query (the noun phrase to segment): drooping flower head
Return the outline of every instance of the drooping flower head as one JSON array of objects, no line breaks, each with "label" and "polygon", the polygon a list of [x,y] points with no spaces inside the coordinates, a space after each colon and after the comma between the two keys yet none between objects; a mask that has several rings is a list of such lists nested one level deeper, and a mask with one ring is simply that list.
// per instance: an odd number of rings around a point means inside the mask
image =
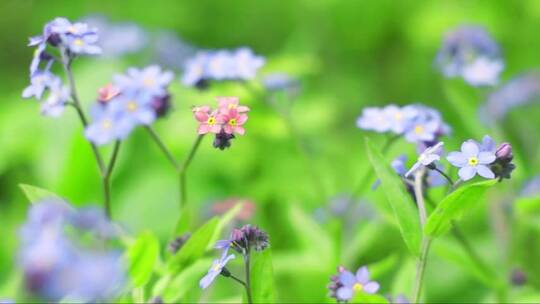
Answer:
[{"label": "drooping flower head", "polygon": [[[41,102],[41,113],[46,116],[56,117],[60,116],[63,112],[64,107],[70,96],[70,91],[62,82],[60,78],[47,71],[37,71],[31,78],[31,84],[23,90],[22,97],[26,99],[33,98]],[[45,91],[49,94],[44,95]]]},{"label": "drooping flower head", "polygon": [[445,36],[435,61],[437,66],[445,77],[463,77],[470,84],[474,86],[489,85],[495,84],[498,80],[499,75],[503,68],[503,64],[500,53],[499,47],[497,44],[484,28],[477,26],[462,26],[447,33]]},{"label": "drooping flower head", "polygon": [[231,260],[235,258],[235,254],[227,255],[227,252],[223,252],[223,253],[219,259],[215,259],[212,264],[206,275],[200,280],[199,285],[201,289],[205,289],[212,284],[212,283],[225,269],[226,264]]},{"label": "drooping flower head", "polygon": [[447,157],[447,160],[454,166],[460,168],[458,174],[463,181],[466,181],[471,179],[477,174],[485,178],[491,179],[495,177],[495,175],[488,166],[496,160],[495,152],[489,151],[481,151],[479,144],[473,140],[468,140],[463,143],[461,147],[461,151],[450,152]]},{"label": "drooping flower head", "polygon": [[442,146],[445,144],[442,142],[440,142],[435,145],[431,147],[426,148],[419,156],[416,163],[411,167],[411,169],[406,172],[404,176],[408,177],[415,172],[421,168],[429,166],[433,164],[434,166],[434,162],[440,160],[440,155],[442,152]]},{"label": "drooping flower head", "polygon": [[231,248],[240,253],[244,255],[250,252],[251,249],[255,249],[257,251],[262,251],[270,246],[269,241],[268,234],[262,230],[257,227],[248,224],[239,229],[233,229],[229,239],[216,241],[215,248],[222,250],[225,254]]}]

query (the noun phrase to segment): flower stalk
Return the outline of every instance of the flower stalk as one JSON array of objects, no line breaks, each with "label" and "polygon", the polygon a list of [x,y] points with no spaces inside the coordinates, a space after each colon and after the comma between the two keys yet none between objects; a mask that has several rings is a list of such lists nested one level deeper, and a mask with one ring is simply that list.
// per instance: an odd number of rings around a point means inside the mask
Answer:
[{"label": "flower stalk", "polygon": [[[420,256],[417,265],[417,270],[413,293],[413,303],[418,303],[420,298],[428,256],[431,243],[431,240],[428,236],[424,235],[422,236],[421,249]],[[425,171],[424,169],[417,171],[415,175],[414,190],[416,201],[418,208],[420,221],[422,230],[425,225],[427,219],[427,215],[423,193],[423,178]]]}]

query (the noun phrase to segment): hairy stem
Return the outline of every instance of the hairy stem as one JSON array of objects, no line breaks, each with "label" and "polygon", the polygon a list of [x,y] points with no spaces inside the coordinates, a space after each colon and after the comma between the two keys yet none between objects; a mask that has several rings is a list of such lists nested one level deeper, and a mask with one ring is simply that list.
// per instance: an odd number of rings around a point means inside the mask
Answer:
[{"label": "hairy stem", "polygon": [[180,187],[180,208],[182,209],[185,205],[187,201],[187,190],[186,181],[187,177],[186,174],[187,170],[193,159],[204,136],[205,135],[199,135],[196,139],[187,157],[179,169]]},{"label": "hairy stem", "polygon": [[[427,260],[428,255],[431,242],[430,238],[424,235],[423,234],[421,245],[421,250],[419,259],[417,265],[417,270],[413,293],[413,303],[418,303],[420,298],[421,292]],[[423,169],[418,171],[415,175],[414,191],[419,213],[419,216],[422,229],[426,223],[427,215],[423,193],[423,177],[425,172]]]}]

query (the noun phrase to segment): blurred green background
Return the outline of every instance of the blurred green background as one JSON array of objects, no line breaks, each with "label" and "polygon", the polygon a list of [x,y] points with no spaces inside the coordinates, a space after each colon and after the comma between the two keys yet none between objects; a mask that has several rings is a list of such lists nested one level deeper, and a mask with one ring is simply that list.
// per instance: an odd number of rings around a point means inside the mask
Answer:
[{"label": "blurred green background", "polygon": [[[27,85],[32,49],[26,46],[28,37],[40,33],[43,25],[58,15],[74,20],[93,14],[101,14],[113,21],[133,21],[151,33],[164,29],[173,31],[186,42],[200,48],[234,48],[247,45],[268,59],[260,74],[283,71],[300,79],[303,91],[293,104],[293,121],[307,144],[311,158],[303,158],[282,119],[241,85],[230,83],[213,85],[209,91],[201,92],[183,87],[178,80],[172,86],[174,110],[167,118],[156,123],[156,129],[178,158],[183,159],[195,138],[196,124],[191,115],[190,106],[212,103],[215,96],[237,95],[252,108],[246,136],[236,139],[231,149],[223,152],[212,148],[210,138],[205,139],[189,171],[189,201],[199,206],[200,215],[211,215],[211,203],[233,197],[248,198],[256,203],[256,212],[252,221],[270,233],[279,301],[327,301],[325,285],[339,263],[351,268],[371,263],[375,278],[381,282],[383,294],[407,293],[414,274],[414,266],[387,211],[381,202],[381,193],[364,191],[360,216],[349,221],[330,214],[320,221],[317,212],[327,212],[332,197],[349,195],[370,166],[362,144],[366,134],[382,144],[384,136],[374,136],[355,128],[355,121],[364,106],[421,102],[438,109],[455,131],[446,141],[448,149],[455,149],[463,139],[480,137],[493,130],[480,126],[475,110],[486,92],[465,89],[468,107],[449,100],[448,84],[433,67],[433,60],[445,31],[461,24],[478,24],[486,27],[501,46],[506,64],[503,81],[540,65],[540,2],[535,0],[443,1],[356,0],[222,1],[47,1],[5,0],[0,3],[0,93],[0,225],[0,287],[8,285],[16,265],[17,229],[24,220],[28,204],[17,186],[22,182],[57,192],[77,205],[101,202],[101,191],[97,168],[74,112],[69,108],[60,119],[40,117],[38,103],[20,99],[22,89]],[[524,268],[531,274],[527,287],[509,289],[512,299],[540,299],[540,236],[535,214],[519,220],[504,212],[505,223],[492,222],[504,204],[514,201],[524,181],[540,170],[538,138],[540,111],[534,106],[514,112],[493,134],[498,142],[512,139],[519,167],[514,179],[503,184],[490,194],[489,203],[465,219],[463,226],[474,246],[499,275],[506,277],[514,267]],[[113,216],[134,232],[150,228],[166,241],[178,216],[176,174],[144,131],[140,129],[132,134],[122,148],[113,178]],[[471,268],[452,239],[438,241],[427,271],[426,299],[436,301],[483,301],[494,299],[493,288]],[[144,53],[119,59],[83,58],[75,63],[75,75],[81,96],[87,106],[95,99],[97,89],[130,65],[143,66],[151,63],[150,55]],[[220,282],[205,299],[225,298],[240,292],[228,290],[229,282]],[[389,152],[389,160],[404,151],[413,156],[415,147],[402,141]],[[323,183],[322,189],[316,189],[307,172],[312,167]],[[7,287],[2,287],[0,291],[14,293]]]}]

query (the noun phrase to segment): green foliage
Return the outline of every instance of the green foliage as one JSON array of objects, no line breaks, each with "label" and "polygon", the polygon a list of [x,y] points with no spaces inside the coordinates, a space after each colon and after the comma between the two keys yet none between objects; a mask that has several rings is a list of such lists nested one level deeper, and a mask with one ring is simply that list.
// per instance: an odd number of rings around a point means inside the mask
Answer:
[{"label": "green foliage", "polygon": [[460,219],[465,213],[483,201],[483,197],[488,188],[497,183],[497,180],[490,180],[486,181],[465,185],[448,195],[440,202],[432,213],[428,218],[424,229],[424,233],[429,236],[434,237],[440,236],[450,229],[452,221]]},{"label": "green foliage", "polygon": [[159,241],[153,233],[147,230],[146,232],[140,233],[133,243],[134,244],[129,245],[126,251],[126,255],[129,265],[129,274],[134,287],[143,287],[151,278],[152,274],[159,259],[160,246]]},{"label": "green foliage", "polygon": [[365,138],[365,144],[369,159],[378,177],[381,181],[381,187],[388,203],[392,208],[395,219],[399,227],[402,236],[405,243],[411,252],[415,255],[419,255],[421,234],[420,224],[418,218],[418,214],[410,197],[406,192],[400,178],[392,169],[379,151],[370,143],[369,139]]},{"label": "green foliage", "polygon": [[191,236],[178,252],[169,260],[169,269],[173,274],[177,273],[194,262],[204,254],[211,243],[210,243],[218,225],[219,221],[218,217],[214,217],[194,232]]},{"label": "green foliage", "polygon": [[357,292],[354,296],[349,302],[350,303],[359,303],[372,304],[376,304],[381,303],[379,304],[384,304],[388,303],[388,301],[385,297],[378,294],[370,294],[363,292]]},{"label": "green foliage", "polygon": [[35,186],[24,184],[19,184],[19,186],[30,203],[35,203],[41,201],[45,199],[63,199],[60,197],[56,194],[47,190]]},{"label": "green foliage", "polygon": [[251,280],[253,301],[256,303],[272,303],[276,301],[275,291],[271,249],[269,248],[259,253],[253,251],[252,255]]}]

